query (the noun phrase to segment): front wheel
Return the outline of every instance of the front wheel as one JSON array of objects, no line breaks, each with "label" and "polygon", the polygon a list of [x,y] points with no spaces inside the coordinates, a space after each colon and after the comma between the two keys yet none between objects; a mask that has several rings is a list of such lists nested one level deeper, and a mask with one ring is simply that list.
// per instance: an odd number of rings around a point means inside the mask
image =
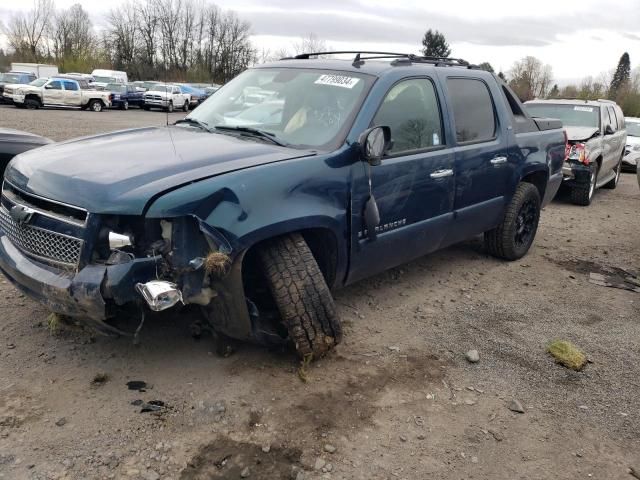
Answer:
[{"label": "front wheel", "polygon": [[189,101],[187,100],[186,99],[183,105],[183,108],[182,108],[184,112],[188,112],[189,108]]},{"label": "front wheel", "polygon": [[40,108],[40,103],[38,100],[31,98],[27,98],[24,103],[24,106],[28,109],[36,109]]},{"label": "front wheel", "polygon": [[496,257],[508,260],[516,260],[523,257],[528,251],[534,240],[537,230],[540,216],[541,202],[539,191],[533,184],[522,182],[518,186],[514,195],[505,213],[502,223],[494,229],[484,233],[485,244],[489,253]]},{"label": "front wheel", "polygon": [[571,199],[572,203],[582,206],[588,206],[591,204],[596,188],[599,169],[597,164],[592,164],[590,172],[589,184],[585,186],[574,186],[571,190]]},{"label": "front wheel", "polygon": [[290,338],[293,342],[298,355],[303,358],[320,358],[340,343],[342,336],[342,329],[330,291],[314,257],[302,235],[294,233],[267,241],[259,250],[259,258],[268,286]]},{"label": "front wheel", "polygon": [[174,109],[173,102],[169,102],[167,109],[166,107],[167,112],[172,113]]}]

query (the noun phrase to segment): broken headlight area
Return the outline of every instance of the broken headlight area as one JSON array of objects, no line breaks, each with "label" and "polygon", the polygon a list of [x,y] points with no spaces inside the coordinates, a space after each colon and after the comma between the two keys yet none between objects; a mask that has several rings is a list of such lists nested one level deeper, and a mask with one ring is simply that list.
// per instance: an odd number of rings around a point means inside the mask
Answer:
[{"label": "broken headlight area", "polygon": [[128,264],[145,259],[153,262],[153,268],[147,278],[138,278],[135,284],[127,285],[128,290],[135,289],[138,299],[143,299],[150,309],[156,311],[164,310],[180,303],[202,305],[206,305],[217,295],[212,283],[224,276],[230,264],[230,249],[225,239],[216,231],[195,217],[180,217],[168,219],[146,219],[138,217],[118,216],[105,216],[102,220],[92,254],[92,263],[124,267]]}]

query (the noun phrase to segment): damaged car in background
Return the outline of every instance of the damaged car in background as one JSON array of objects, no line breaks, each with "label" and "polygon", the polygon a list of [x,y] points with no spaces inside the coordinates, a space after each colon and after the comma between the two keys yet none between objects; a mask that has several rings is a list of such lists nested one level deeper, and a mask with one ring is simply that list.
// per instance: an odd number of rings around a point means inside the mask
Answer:
[{"label": "damaged car in background", "polygon": [[588,207],[591,203],[597,188],[615,189],[619,182],[625,150],[627,136],[625,120],[621,109],[615,102],[607,100],[588,101],[578,100],[534,100],[525,103],[526,110],[534,117],[548,117],[560,119],[566,130],[569,144],[567,160],[563,168],[564,180],[563,184],[570,189],[572,203]]},{"label": "damaged car in background", "polygon": [[[535,239],[541,208],[553,198],[561,182],[566,143],[559,120],[532,119],[509,88],[497,76],[456,59],[429,58],[403,54],[354,54],[348,59],[320,59],[308,54],[246,70],[175,125],[134,129],[59,143],[14,158],[4,177],[0,210],[0,270],[21,290],[53,311],[84,321],[107,333],[130,334],[115,325],[125,312],[137,315],[139,328],[149,311],[162,311],[184,303],[200,311],[217,336],[270,345],[293,345],[300,357],[320,357],[341,341],[342,329],[331,291],[483,232],[488,253],[512,261],[525,255]],[[262,101],[268,102],[268,114],[248,115]]]}]

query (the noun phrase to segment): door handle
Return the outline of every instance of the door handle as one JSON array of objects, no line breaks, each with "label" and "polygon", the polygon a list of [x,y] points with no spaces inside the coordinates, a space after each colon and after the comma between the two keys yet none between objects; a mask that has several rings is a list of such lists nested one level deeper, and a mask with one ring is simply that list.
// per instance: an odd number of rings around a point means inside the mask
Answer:
[{"label": "door handle", "polygon": [[434,179],[444,178],[446,177],[453,176],[453,170],[451,169],[441,169],[443,170],[438,170],[430,174],[430,177]]},{"label": "door handle", "polygon": [[508,159],[507,158],[506,156],[497,156],[490,160],[490,163],[493,165],[500,165],[506,163]]}]

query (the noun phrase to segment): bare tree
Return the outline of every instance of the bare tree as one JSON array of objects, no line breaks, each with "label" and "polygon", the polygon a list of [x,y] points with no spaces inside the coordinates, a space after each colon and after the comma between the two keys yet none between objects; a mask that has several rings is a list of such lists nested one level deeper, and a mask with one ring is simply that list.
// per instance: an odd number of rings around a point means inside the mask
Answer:
[{"label": "bare tree", "polygon": [[330,50],[325,41],[319,38],[315,33],[312,32],[301,38],[298,41],[294,42],[292,46],[295,53],[295,55],[303,53],[322,52]]},{"label": "bare tree", "polygon": [[509,73],[510,80],[509,84],[519,97],[524,101],[536,98],[545,98],[553,80],[553,76],[551,66],[543,64],[539,59],[531,56],[527,56],[514,64]]},{"label": "bare tree", "polygon": [[128,1],[116,9],[112,9],[107,16],[107,28],[105,42],[105,47],[110,53],[112,64],[117,68],[131,70],[135,63],[138,41],[138,28],[137,30],[138,19],[137,6],[133,3]]},{"label": "bare tree", "polygon": [[94,52],[96,45],[96,40],[92,30],[92,24],[88,13],[84,10],[80,4],[75,4],[67,10],[62,10],[55,13],[50,23],[48,38],[49,42],[52,46],[54,56],[60,67],[65,68],[65,63],[76,60],[86,58]]},{"label": "bare tree", "polygon": [[40,59],[46,47],[45,43],[45,33],[49,27],[51,16],[54,10],[53,0],[34,0],[33,8],[25,13],[17,13],[10,19],[5,31],[9,45],[14,51],[26,59],[36,61]]}]

